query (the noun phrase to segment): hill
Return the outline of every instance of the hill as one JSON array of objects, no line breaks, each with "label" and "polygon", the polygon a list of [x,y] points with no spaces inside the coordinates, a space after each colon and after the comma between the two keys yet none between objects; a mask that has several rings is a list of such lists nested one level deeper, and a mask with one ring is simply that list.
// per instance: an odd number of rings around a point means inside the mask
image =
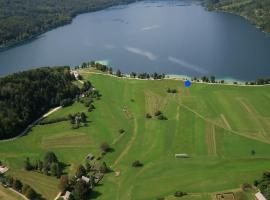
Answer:
[{"label": "hill", "polygon": [[[85,81],[89,79],[102,95],[100,100],[94,102],[95,110],[87,113],[89,122],[87,126],[83,126],[78,129],[72,129],[68,121],[35,126],[28,135],[13,141],[1,142],[0,149],[0,159],[10,167],[9,174],[20,179],[31,186],[38,192],[48,199],[53,199],[58,193],[57,185],[59,180],[38,173],[25,171],[22,166],[24,161],[27,156],[33,159],[42,157],[46,151],[51,150],[55,152],[60,160],[70,165],[66,171],[70,175],[74,174],[77,166],[85,161],[87,154],[100,155],[100,143],[107,142],[113,150],[102,158],[113,171],[105,176],[101,183],[95,188],[92,198],[99,199],[147,200],[160,198],[177,199],[172,196],[177,191],[187,192],[186,196],[180,199],[199,200],[211,199],[217,193],[230,191],[244,199],[253,199],[252,193],[242,191],[239,186],[244,183],[250,183],[259,178],[264,171],[269,170],[270,160],[270,104],[270,86],[233,86],[209,84],[194,84],[189,88],[185,88],[182,81],[172,80],[141,80],[118,78],[100,74],[94,74],[86,69],[81,72]],[[76,102],[71,106],[63,108],[49,116],[46,120],[51,120],[77,112],[84,112],[86,108],[82,103]],[[154,115],[159,109],[168,120],[162,120]],[[132,167],[132,163],[137,160],[141,161],[143,166],[136,168]],[[176,158],[174,154],[188,154],[188,158]],[[176,93],[168,93],[167,88],[176,89]],[[146,118],[147,112],[153,118]],[[126,131],[120,134],[120,128]]]},{"label": "hill", "polygon": [[203,0],[207,3],[206,4],[209,9],[214,9],[232,13],[239,15],[247,19],[266,32],[270,33],[270,0]]}]

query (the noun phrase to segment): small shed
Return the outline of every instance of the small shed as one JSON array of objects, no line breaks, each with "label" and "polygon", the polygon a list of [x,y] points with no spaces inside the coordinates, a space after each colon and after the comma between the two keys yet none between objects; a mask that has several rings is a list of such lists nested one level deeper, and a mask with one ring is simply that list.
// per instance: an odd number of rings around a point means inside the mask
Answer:
[{"label": "small shed", "polygon": [[87,160],[93,160],[94,159],[94,155],[90,153],[87,155]]},{"label": "small shed", "polygon": [[66,191],[65,195],[63,197],[64,200],[68,200],[70,198],[71,192],[67,191]]},{"label": "small shed", "polygon": [[257,192],[255,195],[256,200],[267,200],[261,192]]},{"label": "small shed", "polygon": [[83,176],[80,178],[87,183],[91,182],[89,181],[91,180],[87,177]]},{"label": "small shed", "polygon": [[178,158],[189,158],[189,155],[185,153],[181,153],[183,154],[175,154],[175,157]]}]

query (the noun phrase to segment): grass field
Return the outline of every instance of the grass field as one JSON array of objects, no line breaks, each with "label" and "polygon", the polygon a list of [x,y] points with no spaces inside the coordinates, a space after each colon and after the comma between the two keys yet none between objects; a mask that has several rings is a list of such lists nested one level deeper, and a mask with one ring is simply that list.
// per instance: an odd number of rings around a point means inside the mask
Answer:
[{"label": "grass field", "polygon": [[[109,200],[116,199],[127,200],[132,199],[145,200],[166,197],[170,200],[178,199],[173,197],[174,191],[183,191],[189,194],[183,200],[208,200],[217,192],[238,190],[242,183],[251,183],[260,177],[263,171],[270,169],[270,87],[246,87],[200,84],[194,84],[188,89],[183,87],[183,82],[172,80],[159,80],[153,81],[121,79],[113,77],[83,72],[85,79],[90,80],[102,94],[101,100],[95,102],[96,110],[87,114],[90,121],[87,126],[74,130],[68,122],[60,122],[55,124],[35,126],[28,135],[14,141],[0,143],[0,157],[11,169],[9,173],[29,184],[49,200],[53,199],[58,194],[57,179],[32,172],[23,171],[23,162],[26,156],[33,158],[41,158],[47,150],[53,150],[58,156],[61,161],[71,165],[67,170],[72,174],[77,165],[85,162],[85,158],[88,153],[98,154],[100,143],[106,141],[114,148],[113,152],[106,155],[103,160],[114,170],[120,172],[120,176],[116,177],[114,173],[109,173],[95,190],[95,199]],[[81,112],[87,109],[81,104],[76,102],[73,106],[61,109],[48,117],[54,118],[76,112]],[[169,120],[161,121],[155,118],[149,119],[144,118],[146,113],[152,114],[157,110],[161,110]],[[186,159],[175,159],[175,153],[187,153],[191,157]],[[145,165],[140,168],[132,168],[131,165],[134,160],[139,160]],[[177,89],[177,94],[170,94],[166,92],[167,88]],[[127,132],[121,136],[117,131],[122,128]],[[245,194],[245,199],[252,199],[253,194]],[[251,150],[255,151],[256,155],[251,155]]]}]

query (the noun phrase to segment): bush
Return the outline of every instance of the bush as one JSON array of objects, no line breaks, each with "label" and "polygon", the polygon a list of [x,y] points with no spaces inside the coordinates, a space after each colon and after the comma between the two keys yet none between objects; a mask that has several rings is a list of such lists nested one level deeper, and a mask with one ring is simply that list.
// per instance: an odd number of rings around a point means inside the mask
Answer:
[{"label": "bush", "polygon": [[16,179],[13,183],[12,188],[16,190],[17,191],[21,191],[23,186],[23,185],[20,180],[18,180]]},{"label": "bush", "polygon": [[187,195],[187,193],[179,191],[176,191],[174,195],[176,197],[181,197]]},{"label": "bush", "polygon": [[146,115],[146,119],[147,118],[149,119],[153,117],[148,113]]},{"label": "bush", "polygon": [[124,129],[120,129],[117,131],[121,134],[122,134],[126,131]]},{"label": "bush", "polygon": [[110,149],[110,147],[108,143],[104,142],[100,145],[101,150],[104,152],[108,152]]},{"label": "bush", "polygon": [[132,167],[142,167],[144,165],[138,160],[137,160],[132,163]]},{"label": "bush", "polygon": [[167,117],[166,117],[162,114],[158,116],[157,119],[162,120],[167,120]]},{"label": "bush", "polygon": [[63,108],[64,107],[70,106],[73,102],[74,101],[70,98],[68,98],[63,100],[60,102],[60,104]]},{"label": "bush", "polygon": [[157,111],[153,114],[156,116],[158,116],[162,114],[162,112],[158,110],[159,111]]}]

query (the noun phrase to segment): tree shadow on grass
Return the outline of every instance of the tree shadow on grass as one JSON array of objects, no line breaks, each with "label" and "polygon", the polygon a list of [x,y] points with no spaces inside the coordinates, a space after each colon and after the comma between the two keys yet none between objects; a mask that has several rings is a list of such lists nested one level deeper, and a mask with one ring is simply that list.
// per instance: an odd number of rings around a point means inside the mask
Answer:
[{"label": "tree shadow on grass", "polygon": [[103,194],[97,191],[91,191],[89,195],[90,199],[96,199],[102,195]]}]

